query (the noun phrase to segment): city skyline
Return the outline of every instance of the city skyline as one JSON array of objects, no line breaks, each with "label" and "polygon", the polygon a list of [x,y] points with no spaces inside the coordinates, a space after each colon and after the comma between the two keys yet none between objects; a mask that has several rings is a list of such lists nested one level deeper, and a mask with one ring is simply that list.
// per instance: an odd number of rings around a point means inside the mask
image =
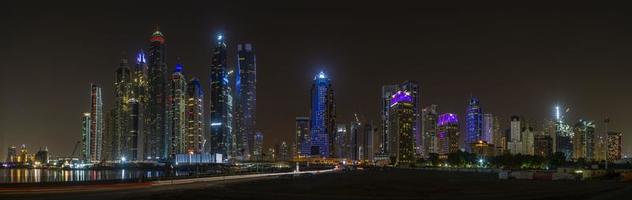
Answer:
[{"label": "city skyline", "polygon": [[[605,21],[588,21],[577,24],[568,24],[558,21],[562,25],[577,28],[591,28],[593,35],[577,35],[579,42],[570,39],[547,45],[550,49],[544,53],[535,53],[546,49],[512,40],[519,29],[534,34],[550,29],[554,22],[544,22],[543,18],[531,19],[526,15],[504,14],[522,19],[520,25],[534,23],[536,28],[532,30],[497,19],[501,27],[518,30],[505,32],[508,36],[488,32],[479,27],[469,27],[485,38],[478,42],[492,41],[492,47],[475,47],[477,42],[470,41],[457,44],[444,36],[434,42],[425,39],[437,37],[437,29],[447,33],[452,29],[436,25],[434,31],[418,37],[413,34],[399,33],[394,35],[407,37],[409,41],[390,44],[388,38],[393,37],[388,31],[367,33],[341,28],[344,24],[335,17],[350,18],[349,14],[339,11],[332,11],[333,15],[317,22],[308,15],[289,12],[276,14],[267,19],[289,15],[318,25],[344,29],[333,35],[310,27],[295,25],[296,30],[284,30],[292,36],[254,24],[263,21],[252,16],[243,16],[253,22],[243,22],[228,11],[224,11],[222,21],[211,15],[198,13],[182,17],[188,19],[203,16],[191,23],[180,24],[182,19],[170,19],[169,14],[152,19],[137,19],[124,24],[108,23],[89,26],[85,29],[61,30],[98,17],[89,15],[85,18],[40,25],[51,30],[51,37],[59,37],[63,33],[74,39],[63,43],[32,38],[36,30],[32,28],[17,27],[14,41],[9,41],[8,64],[20,77],[11,77],[6,66],[2,68],[2,92],[13,96],[2,99],[2,156],[8,145],[26,144],[32,147],[47,146],[56,155],[68,155],[81,135],[81,114],[89,110],[86,101],[86,88],[92,81],[103,88],[104,110],[110,110],[114,104],[113,90],[114,74],[119,65],[121,51],[127,52],[127,58],[134,58],[137,49],[147,47],[146,38],[157,23],[169,42],[166,69],[172,69],[178,56],[182,59],[186,77],[199,77],[203,90],[209,94],[207,77],[214,37],[217,33],[223,33],[229,37],[229,65],[235,66],[236,43],[250,42],[257,47],[258,68],[257,85],[257,128],[263,132],[266,148],[282,141],[293,141],[295,117],[309,116],[309,87],[312,75],[324,70],[334,84],[337,122],[348,124],[353,120],[353,114],[358,113],[368,120],[379,122],[381,86],[411,80],[420,81],[422,107],[437,103],[440,113],[454,113],[462,117],[470,94],[479,97],[486,112],[499,116],[501,131],[509,127],[509,116],[518,115],[537,120],[536,128],[540,130],[545,118],[553,118],[553,109],[556,104],[571,108],[565,123],[575,124],[579,118],[595,121],[597,133],[601,132],[601,122],[607,117],[612,119],[610,131],[624,132],[624,153],[631,154],[630,138],[625,136],[632,127],[626,123],[628,107],[624,104],[631,97],[625,93],[631,84],[623,84],[625,71],[620,68],[630,64],[623,49],[609,49],[615,56],[588,51],[595,48],[606,48],[602,44],[586,42],[601,35],[595,29]],[[423,52],[418,59],[419,53],[405,53],[402,60],[393,60],[401,57],[401,50],[395,50],[391,53],[380,51],[386,55],[381,59],[372,57],[381,47]],[[35,17],[49,16],[53,19],[23,19],[22,23],[56,22],[60,15],[53,12],[45,12]],[[469,19],[456,17],[447,19],[408,21],[431,25],[440,22],[465,23]],[[61,52],[44,52],[32,47],[40,42],[50,43],[54,47],[68,49]],[[361,21],[355,26],[364,31],[368,30],[374,21]],[[401,14],[375,23],[387,24],[407,16]],[[292,19],[274,23],[262,23],[278,28],[292,23]],[[580,76],[594,76],[596,80],[581,82],[574,81]],[[38,80],[21,84],[9,84],[26,77]],[[33,54],[41,56],[41,60],[25,60],[23,56]],[[560,35],[537,35],[549,40],[564,38]],[[548,61],[548,53],[559,53],[555,62]],[[465,119],[460,117],[461,134],[465,134]],[[37,97],[24,91],[30,88],[37,88]],[[109,30],[88,37],[96,28]],[[389,27],[402,30],[404,24],[390,24]],[[87,39],[104,40],[108,42],[86,43]],[[538,43],[538,37],[526,34],[527,38]],[[525,48],[512,48],[507,44],[517,44]],[[624,92],[607,92],[602,87]],[[42,124],[35,126],[25,124],[34,121]],[[449,50],[441,44],[446,44],[457,50]],[[421,28],[410,31],[425,33]],[[569,46],[581,49],[564,50]],[[353,39],[352,34],[360,34],[358,38]],[[486,53],[474,52],[481,49]],[[616,64],[612,60],[623,61]]]}]

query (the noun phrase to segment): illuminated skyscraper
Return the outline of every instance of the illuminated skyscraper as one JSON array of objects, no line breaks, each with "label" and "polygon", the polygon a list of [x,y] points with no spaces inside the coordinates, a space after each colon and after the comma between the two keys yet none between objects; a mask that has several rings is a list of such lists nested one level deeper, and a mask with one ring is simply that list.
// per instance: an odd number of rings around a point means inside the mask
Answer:
[{"label": "illuminated skyscraper", "polygon": [[521,134],[521,121],[519,117],[517,116],[513,116],[511,117],[510,126],[510,136],[508,144],[508,150],[509,150],[511,154],[525,154]]},{"label": "illuminated skyscraper", "polygon": [[330,157],[332,152],[332,147],[335,131],[335,107],[333,90],[330,79],[322,71],[314,77],[313,84],[311,90],[310,122],[311,140],[310,148],[308,152],[309,156],[315,156]]},{"label": "illuminated skyscraper", "polygon": [[437,131],[438,129],[437,124],[438,114],[437,109],[438,105],[431,105],[423,109],[422,114],[422,132],[423,138],[422,136],[423,144],[423,156],[428,157],[430,153],[437,153]]},{"label": "illuminated skyscraper", "polygon": [[466,111],[466,129],[465,146],[467,151],[471,153],[471,145],[475,144],[477,141],[482,140],[486,142],[491,142],[486,140],[483,136],[483,113],[480,104],[479,99],[475,97],[471,97]]},{"label": "illuminated skyscraper", "polygon": [[180,63],[176,64],[174,73],[171,75],[169,87],[168,108],[169,125],[167,126],[170,128],[169,135],[169,159],[175,159],[175,155],[185,153],[186,144],[185,143],[185,134],[186,126],[185,113],[187,100],[186,96],[187,86],[187,82],[184,75],[182,73],[183,67]]},{"label": "illuminated skyscraper", "polygon": [[559,106],[556,106],[555,111],[556,115],[555,128],[556,132],[555,145],[555,152],[560,152],[564,154],[567,160],[571,160],[572,158],[573,148],[572,144],[573,132],[569,125],[564,122],[564,117],[561,112]]},{"label": "illuminated skyscraper", "polygon": [[254,143],[253,148],[254,146],[253,152],[253,156],[255,161],[259,161],[263,160],[263,135],[261,132],[257,131],[254,136]]},{"label": "illuminated skyscraper", "polygon": [[414,111],[414,99],[410,92],[403,91],[399,91],[392,96],[389,114],[389,125],[391,129],[391,132],[389,140],[389,156],[395,161],[394,165],[408,165],[414,163],[415,159],[415,150],[413,136],[414,132],[413,127],[413,123],[415,118]]},{"label": "illuminated skyscraper", "polygon": [[607,137],[607,160],[611,162],[612,161],[620,160],[622,157],[622,141],[623,141],[621,132],[615,132],[609,131]]},{"label": "illuminated skyscraper", "polygon": [[421,130],[422,132],[421,115],[421,93],[419,84],[417,81],[409,80],[399,85],[401,91],[409,92],[414,101],[412,101],[413,107],[413,144],[415,151],[415,155],[422,155],[423,151],[422,146],[422,137]]},{"label": "illuminated skyscraper", "polygon": [[583,158],[588,161],[594,160],[595,156],[595,125],[593,121],[589,121],[580,119],[578,123],[574,126],[573,149],[573,158],[578,159]]},{"label": "illuminated skyscraper", "polygon": [[92,123],[91,120],[91,113],[87,112],[88,113],[83,113],[82,117],[81,138],[81,155],[80,159],[86,161],[88,161],[91,157],[91,150],[90,146],[91,128]]},{"label": "illuminated skyscraper", "polygon": [[382,103],[381,117],[382,123],[382,135],[380,152],[384,154],[388,154],[389,146],[390,131],[389,122],[389,118],[390,102],[393,96],[399,89],[399,85],[386,85],[382,87],[382,97],[381,95]]},{"label": "illuminated skyscraper", "polygon": [[494,125],[494,116],[490,113],[485,113],[483,116],[482,132],[482,136],[480,140],[487,142],[489,144],[495,144],[494,137],[495,130]]},{"label": "illuminated skyscraper", "polygon": [[345,124],[337,124],[336,127],[336,132],[334,142],[334,156],[337,158],[350,158],[347,154],[347,145],[349,144],[348,140],[349,138],[349,134],[347,128]]},{"label": "illuminated skyscraper", "polygon": [[374,160],[375,150],[375,138],[377,130],[374,127],[373,122],[368,122],[370,123],[364,123],[363,130],[363,134],[361,138],[360,146],[361,156],[360,160],[366,160],[370,161]]},{"label": "illuminated skyscraper", "polygon": [[[194,78],[193,77],[187,85],[186,97],[185,128],[185,152],[203,153],[205,151],[204,144],[210,139],[210,135],[204,136],[205,131],[204,126],[204,95],[202,87],[198,79]],[[207,154],[211,152],[206,151]]]},{"label": "illuminated skyscraper", "polygon": [[129,113],[130,111],[129,100],[132,96],[132,81],[130,69],[126,58],[122,58],[118,69],[116,70],[114,88],[114,100],[113,121],[113,128],[111,137],[112,157],[114,159],[119,159],[123,157],[128,157],[130,148],[127,141],[130,137],[129,133],[130,123]]},{"label": "illuminated skyscraper", "polygon": [[101,156],[103,145],[103,133],[104,129],[103,116],[103,110],[102,95],[101,88],[94,84],[91,84],[90,112],[90,131],[88,141],[88,157],[87,161],[93,162],[97,162],[101,160]]},{"label": "illuminated skyscraper", "polygon": [[130,98],[128,101],[129,110],[128,114],[128,133],[124,141],[127,148],[127,153],[123,156],[126,156],[127,160],[132,161],[142,160],[142,152],[139,147],[140,146],[139,141],[140,135],[142,128],[142,116],[141,105],[139,101],[134,98]]},{"label": "illuminated skyscraper", "polygon": [[311,139],[310,131],[309,124],[310,126],[309,118],[307,117],[296,117],[295,122],[295,135],[296,151],[297,149],[296,155],[299,156],[303,156],[308,155],[310,149]]},{"label": "illuminated skyscraper", "polygon": [[218,35],[211,60],[210,72],[210,118],[209,120],[211,137],[211,152],[224,155],[225,160],[231,156],[231,151],[234,150],[233,146],[234,142],[233,138],[232,121],[232,100],[229,71],[227,64],[227,46],[222,35]]},{"label": "illuminated skyscraper", "polygon": [[437,152],[441,158],[446,159],[449,153],[454,153],[459,151],[459,146],[460,132],[458,118],[456,114],[450,113],[446,113],[439,115],[437,123],[438,130],[437,137]]},{"label": "illuminated skyscraper", "polygon": [[236,108],[235,113],[235,125],[236,151],[237,155],[245,159],[252,153],[251,151],[254,141],[254,133],[256,122],[256,58],[252,44],[247,43],[245,44],[238,44],[237,47],[238,60],[237,62],[238,66],[236,78],[235,89],[236,98],[235,104]]},{"label": "illuminated skyscraper", "polygon": [[148,159],[154,159],[158,160],[167,158],[169,142],[168,141],[169,130],[167,126],[168,125],[167,108],[167,88],[168,80],[166,59],[165,52],[165,37],[156,27],[156,31],[151,35],[150,40],[148,68],[148,82],[147,86],[148,90],[146,111],[146,127],[144,148],[145,148],[144,156]]}]

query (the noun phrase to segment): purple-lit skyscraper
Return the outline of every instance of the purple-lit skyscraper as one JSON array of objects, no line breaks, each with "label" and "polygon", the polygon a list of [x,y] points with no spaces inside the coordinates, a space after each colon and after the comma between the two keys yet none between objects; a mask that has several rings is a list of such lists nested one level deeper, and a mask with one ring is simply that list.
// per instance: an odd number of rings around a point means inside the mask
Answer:
[{"label": "purple-lit skyscraper", "polygon": [[440,114],[437,123],[438,128],[437,139],[437,153],[443,158],[447,158],[447,154],[457,152],[459,149],[459,127],[458,118],[456,114],[450,113]]},{"label": "purple-lit skyscraper", "polygon": [[391,130],[389,137],[389,142],[390,142],[388,151],[390,159],[395,161],[394,165],[405,165],[414,163],[415,159],[415,150],[413,136],[414,132],[413,127],[413,122],[415,118],[414,113],[414,99],[410,92],[403,91],[399,91],[393,95],[390,103],[389,118],[389,126]]}]

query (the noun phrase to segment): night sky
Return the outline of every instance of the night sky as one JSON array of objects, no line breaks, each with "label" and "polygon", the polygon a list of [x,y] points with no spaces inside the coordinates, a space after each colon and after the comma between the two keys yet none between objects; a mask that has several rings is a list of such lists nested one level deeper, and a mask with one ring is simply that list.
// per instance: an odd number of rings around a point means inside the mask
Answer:
[{"label": "night sky", "polygon": [[[187,77],[200,77],[207,93],[211,50],[216,33],[224,33],[232,53],[230,59],[234,68],[236,44],[240,42],[254,43],[257,59],[257,127],[264,133],[266,146],[283,140],[292,141],[295,117],[309,115],[309,91],[313,76],[323,69],[331,78],[335,93],[338,122],[349,124],[354,112],[378,124],[381,86],[411,80],[420,81],[423,106],[438,104],[440,112],[455,112],[462,118],[470,95],[479,96],[484,111],[499,115],[502,130],[508,128],[510,116],[515,114],[538,120],[538,130],[543,119],[552,117],[555,103],[571,108],[566,120],[572,125],[580,118],[598,121],[611,117],[611,129],[624,132],[626,154],[632,153],[632,120],[632,82],[630,78],[632,62],[632,16],[628,13],[598,7],[578,10],[532,9],[510,6],[506,8],[396,5],[376,5],[361,9],[358,4],[342,5],[308,4],[304,5],[284,4],[196,4],[178,0],[178,4],[143,3],[135,2],[100,4],[5,5],[0,8],[1,37],[0,54],[0,158],[4,158],[8,144],[26,144],[34,151],[46,145],[54,155],[69,155],[76,141],[80,139],[81,113],[89,111],[89,83],[94,82],[103,86],[105,109],[112,108],[114,74],[122,54],[131,59],[138,49],[148,47],[148,39],[157,24],[166,37],[167,61],[171,71],[180,57]],[[600,133],[604,128],[598,124]]]}]

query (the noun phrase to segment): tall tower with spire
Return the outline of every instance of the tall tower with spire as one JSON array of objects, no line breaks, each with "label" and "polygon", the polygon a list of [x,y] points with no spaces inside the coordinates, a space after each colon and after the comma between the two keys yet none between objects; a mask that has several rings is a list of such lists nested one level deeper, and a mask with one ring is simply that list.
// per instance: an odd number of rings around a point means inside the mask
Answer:
[{"label": "tall tower with spire", "polygon": [[165,47],[165,37],[157,27],[155,31],[151,36],[149,40],[150,44],[148,54],[148,81],[147,110],[146,121],[145,148],[144,156],[149,160],[157,160],[166,159],[168,152],[168,123],[166,105],[167,107],[167,86],[168,80],[166,64]]},{"label": "tall tower with spire", "polygon": [[310,108],[311,122],[310,126],[311,144],[304,146],[302,151],[311,156],[330,157],[332,152],[332,146],[334,142],[335,128],[335,107],[333,90],[330,79],[322,71],[315,76],[313,82],[311,90],[311,104]]},{"label": "tall tower with spire", "polygon": [[253,46],[249,43],[237,45],[238,64],[235,85],[235,117],[234,117],[236,145],[236,154],[243,159],[247,159],[248,155],[252,155],[252,151],[254,147],[254,136],[256,120],[256,60]]},{"label": "tall tower with spire", "polygon": [[223,154],[223,158],[227,158],[233,155],[235,143],[234,142],[232,118],[232,97],[230,85],[230,78],[229,69],[227,65],[227,46],[225,42],[225,38],[221,34],[217,36],[216,45],[211,56],[210,77],[210,115],[209,124],[211,136],[211,153]]}]

